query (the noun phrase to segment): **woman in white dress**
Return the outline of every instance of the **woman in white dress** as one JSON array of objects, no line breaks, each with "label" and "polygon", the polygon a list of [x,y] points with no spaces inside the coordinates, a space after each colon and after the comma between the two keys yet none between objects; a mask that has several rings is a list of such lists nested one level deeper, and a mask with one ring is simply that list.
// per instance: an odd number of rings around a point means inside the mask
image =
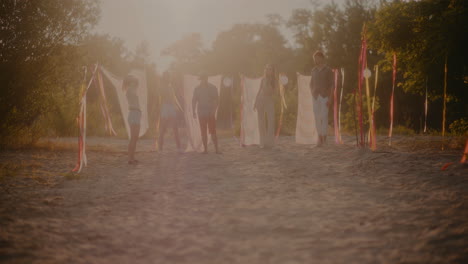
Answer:
[{"label": "woman in white dress", "polygon": [[275,95],[279,90],[278,80],[276,70],[274,66],[270,64],[266,64],[264,72],[264,76],[262,78],[260,88],[258,92],[255,100],[254,109],[257,111],[260,136],[260,147],[270,147],[274,146],[275,142],[275,99],[274,101]]}]

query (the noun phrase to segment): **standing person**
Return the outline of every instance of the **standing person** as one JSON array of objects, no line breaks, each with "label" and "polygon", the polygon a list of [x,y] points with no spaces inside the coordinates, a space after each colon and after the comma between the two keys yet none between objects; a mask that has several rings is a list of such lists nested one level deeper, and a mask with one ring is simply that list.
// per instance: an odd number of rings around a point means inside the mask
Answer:
[{"label": "standing person", "polygon": [[171,127],[173,130],[175,140],[178,152],[182,152],[178,131],[178,122],[177,118],[178,106],[177,99],[175,95],[171,73],[165,72],[162,77],[162,81],[160,97],[161,108],[160,111],[160,122],[158,143],[158,147],[161,152],[163,150],[164,140],[164,136],[168,127]]},{"label": "standing person", "polygon": [[318,139],[317,146],[323,145],[326,141],[328,126],[328,111],[331,104],[332,97],[333,91],[333,73],[331,69],[325,63],[325,58],[324,54],[320,51],[316,51],[313,56],[315,64],[315,66],[312,70],[311,75],[310,87],[313,98],[313,108],[315,119],[316,126],[318,134]]},{"label": "standing person", "polygon": [[139,162],[135,158],[135,152],[137,141],[139,137],[140,128],[141,112],[138,95],[137,93],[138,89],[139,83],[137,78],[131,75],[127,75],[123,81],[123,90],[125,91],[129,109],[128,117],[128,121],[130,128],[130,139],[128,147],[128,164],[136,164]]},{"label": "standing person", "polygon": [[200,84],[195,88],[192,100],[192,107],[194,118],[198,116],[204,150],[204,154],[208,153],[207,148],[207,129],[211,135],[215,147],[216,154],[220,154],[218,147],[218,142],[216,132],[216,120],[215,115],[218,107],[219,101],[218,91],[216,87],[208,82],[208,77],[206,74],[202,74],[200,78]]},{"label": "standing person", "polygon": [[270,63],[265,66],[264,74],[263,79],[262,77],[260,88],[255,99],[254,110],[257,110],[259,131],[260,133],[260,147],[272,147],[275,142],[274,136],[275,128],[275,107],[274,96],[278,89],[278,81],[275,68]]}]

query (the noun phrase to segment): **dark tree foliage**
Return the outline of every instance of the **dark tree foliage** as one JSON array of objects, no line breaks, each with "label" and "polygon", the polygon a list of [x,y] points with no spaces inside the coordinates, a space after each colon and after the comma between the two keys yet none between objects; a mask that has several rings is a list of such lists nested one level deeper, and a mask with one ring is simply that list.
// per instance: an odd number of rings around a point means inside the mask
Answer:
[{"label": "dark tree foliage", "polygon": [[5,0],[0,2],[0,82],[2,86],[0,93],[0,118],[1,122],[0,137],[3,141],[25,129],[30,129],[47,112],[53,110],[55,96],[59,93],[67,93],[66,81],[70,81],[63,78],[62,74],[66,69],[67,61],[75,60],[79,56],[71,46],[78,44],[97,21],[99,13],[99,7],[96,0],[43,0],[39,1],[27,0]]},{"label": "dark tree foliage", "polygon": [[[468,2],[464,0],[425,0],[421,1],[397,1],[385,2],[378,10],[375,18],[370,26],[369,37],[371,46],[387,57],[380,62],[389,70],[392,53],[396,52],[399,62],[399,86],[405,94],[401,105],[405,110],[403,114],[409,115],[412,123],[419,123],[418,117],[422,117],[422,99],[427,85],[429,93],[430,107],[430,126],[437,129],[441,128],[444,79],[444,64],[447,59],[448,72],[447,91],[448,96],[447,113],[448,125],[454,121],[468,116],[468,50]],[[413,98],[412,102],[406,99]]]}]

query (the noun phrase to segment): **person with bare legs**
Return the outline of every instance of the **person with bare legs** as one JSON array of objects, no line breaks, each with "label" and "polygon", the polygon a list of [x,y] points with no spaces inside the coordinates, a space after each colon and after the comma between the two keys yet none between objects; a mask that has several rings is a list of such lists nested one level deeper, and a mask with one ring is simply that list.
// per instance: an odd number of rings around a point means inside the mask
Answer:
[{"label": "person with bare legs", "polygon": [[325,64],[325,56],[322,52],[318,51],[313,54],[315,66],[312,70],[310,84],[310,88],[313,99],[313,108],[316,126],[318,134],[318,139],[317,146],[320,146],[326,143],[327,134],[328,126],[328,112],[333,96],[333,73],[331,69]]},{"label": "person with bare legs", "polygon": [[275,142],[275,105],[274,96],[277,91],[279,91],[278,86],[278,81],[275,68],[271,64],[267,64],[264,71],[264,75],[261,81],[261,84],[255,100],[254,108],[257,112],[258,118],[258,122],[260,138],[260,146],[264,148],[269,148],[274,146]]},{"label": "person with bare legs", "polygon": [[128,164],[137,164],[138,162],[135,158],[135,154],[136,146],[139,136],[140,129],[141,111],[137,92],[139,83],[137,78],[131,75],[127,75],[123,81],[123,89],[126,93],[126,97],[128,102],[129,110],[128,117],[128,121],[130,128],[130,139],[128,147]]},{"label": "person with bare legs", "polygon": [[178,131],[177,113],[179,106],[174,90],[172,78],[171,74],[169,72],[165,72],[162,77],[161,89],[160,94],[160,103],[161,107],[160,112],[160,123],[159,130],[158,145],[159,151],[163,151],[164,141],[164,136],[168,128],[172,128],[173,130],[176,145],[179,153],[183,152],[182,151]]},{"label": "person with bare legs", "polygon": [[212,140],[214,144],[216,153],[220,154],[218,147],[218,142],[216,132],[216,117],[215,117],[219,102],[219,97],[217,88],[213,85],[208,82],[208,77],[206,74],[202,74],[200,78],[200,84],[195,88],[193,96],[192,103],[193,116],[196,120],[198,114],[198,116],[204,150],[204,154],[208,153],[207,146],[207,134],[208,130],[211,135]]}]

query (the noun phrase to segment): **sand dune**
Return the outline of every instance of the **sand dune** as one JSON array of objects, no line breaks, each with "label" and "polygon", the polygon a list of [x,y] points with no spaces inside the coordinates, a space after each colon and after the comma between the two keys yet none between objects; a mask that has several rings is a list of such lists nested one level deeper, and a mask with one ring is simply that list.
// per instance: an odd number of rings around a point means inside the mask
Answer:
[{"label": "sand dune", "polygon": [[[137,157],[142,164],[131,166],[126,164],[125,140],[91,138],[90,145],[105,147],[105,151],[88,151],[89,165],[79,177],[64,176],[74,165],[77,153],[70,151],[29,151],[0,153],[0,162],[17,176],[3,175],[1,179],[0,240],[0,262],[17,263],[468,263],[468,168],[456,163],[444,171],[439,170],[445,163],[459,161],[459,151],[441,151],[432,148],[416,151],[411,149],[412,138],[395,138],[393,148],[385,147],[374,153],[353,147],[352,138],[346,138],[346,144],[338,146],[333,144],[320,148],[296,145],[291,137],[283,137],[275,148],[267,150],[254,147],[241,148],[235,139],[221,140],[223,155],[190,153],[178,154],[170,143],[165,153],[152,152],[152,140],[139,142]],[[20,164],[16,172],[13,164]]]}]

